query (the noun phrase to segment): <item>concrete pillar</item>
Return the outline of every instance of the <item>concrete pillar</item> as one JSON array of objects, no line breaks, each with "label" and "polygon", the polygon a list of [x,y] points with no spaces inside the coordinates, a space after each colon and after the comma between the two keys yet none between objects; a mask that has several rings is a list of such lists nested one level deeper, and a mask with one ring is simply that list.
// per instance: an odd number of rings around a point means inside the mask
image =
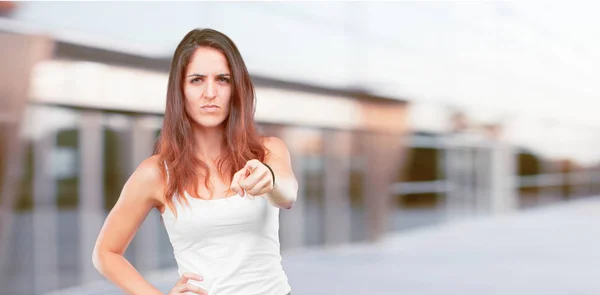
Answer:
[{"label": "concrete pillar", "polygon": [[395,179],[398,175],[400,168],[404,164],[403,151],[405,147],[405,142],[402,135],[392,133],[382,134],[374,133],[362,134],[362,149],[365,153],[366,163],[366,173],[364,177],[365,182],[364,189],[364,198],[366,211],[367,231],[368,240],[374,242],[378,241],[387,231],[389,222],[390,211],[393,210],[391,189]]},{"label": "concrete pillar", "polygon": [[78,212],[79,214],[80,230],[79,235],[81,284],[84,284],[101,278],[99,274],[92,264],[92,253],[95,242],[105,218],[103,202],[104,196],[103,190],[104,152],[103,154],[104,141],[102,119],[102,113],[95,111],[82,111],[80,119],[78,142],[80,154],[79,160],[80,166],[79,196],[80,196]]},{"label": "concrete pillar", "polygon": [[325,143],[325,197],[324,201],[325,205],[325,241],[326,245],[336,245],[350,242],[350,209],[349,189],[350,173],[350,157],[352,145],[352,138],[350,132],[338,131],[327,131],[324,137]]},{"label": "concrete pillar", "polygon": [[463,188],[465,197],[465,201],[463,204],[466,217],[471,217],[475,214],[476,202],[478,198],[476,188],[476,175],[475,170],[477,166],[477,159],[476,157],[477,149],[470,145],[466,145],[462,147],[465,156],[464,161],[466,168],[463,175],[464,179],[464,186]]},{"label": "concrete pillar", "polygon": [[490,213],[491,199],[491,188],[492,174],[494,173],[492,163],[492,157],[494,149],[493,145],[490,143],[486,143],[479,147],[476,152],[475,163],[475,171],[474,175],[476,184],[475,189],[475,211],[476,215],[484,215]]},{"label": "concrete pillar", "polygon": [[57,289],[59,281],[58,256],[57,245],[58,247],[57,232],[57,218],[58,210],[56,206],[56,196],[57,188],[53,173],[52,160],[52,154],[55,149],[56,143],[56,132],[48,132],[38,140],[34,142],[34,155],[33,196],[33,265],[34,272],[33,281],[35,294],[40,294],[48,291]]},{"label": "concrete pillar", "polygon": [[[491,148],[491,153],[490,196],[490,210],[492,214],[501,214],[511,212],[514,200],[510,200],[515,195],[508,193],[512,190],[508,185],[508,181],[516,176],[510,170],[511,165],[509,161],[516,163],[517,159],[511,159],[507,153],[507,147],[502,143],[498,143]],[[518,192],[519,188],[514,187],[515,192]]]},{"label": "concrete pillar", "polygon": [[300,134],[295,132],[290,126],[290,129],[285,128],[273,134],[279,136],[286,144],[290,153],[293,171],[299,185],[297,197],[297,200],[291,210],[280,210],[280,221],[281,247],[285,250],[299,248],[303,247],[305,243],[305,200],[306,192],[305,169],[302,157],[303,152]]},{"label": "concrete pillar", "polygon": [[445,172],[447,183],[447,196],[446,200],[447,218],[451,220],[464,217],[467,212],[468,207],[469,193],[468,186],[470,182],[469,179],[470,158],[468,154],[468,149],[465,148],[459,135],[449,135],[445,140]]},{"label": "concrete pillar", "polygon": [[[143,273],[152,271],[159,268],[159,232],[161,224],[160,219],[160,213],[156,210],[152,210],[139,229],[132,243],[134,250],[134,264],[137,270]],[[144,116],[133,117],[130,141],[130,145],[132,153],[130,168],[130,174],[137,168],[142,161],[152,155],[154,142],[155,141],[154,130],[152,122],[153,118]]]},{"label": "concrete pillar", "polygon": [[514,147],[507,143],[502,142],[498,142],[493,151],[492,157],[491,192],[491,203],[490,205],[492,214],[503,214],[512,212],[518,209],[519,201],[519,188],[516,181],[518,160],[518,156]]},{"label": "concrete pillar", "polygon": [[2,44],[2,54],[0,54],[0,63],[2,67],[0,74],[0,270],[4,269],[9,232],[12,227],[12,210],[17,191],[17,185],[21,175],[23,145],[19,135],[23,113],[28,101],[29,87],[33,68],[38,62],[47,58],[51,55],[53,42],[44,36],[27,36],[5,32],[0,32],[0,44]]}]

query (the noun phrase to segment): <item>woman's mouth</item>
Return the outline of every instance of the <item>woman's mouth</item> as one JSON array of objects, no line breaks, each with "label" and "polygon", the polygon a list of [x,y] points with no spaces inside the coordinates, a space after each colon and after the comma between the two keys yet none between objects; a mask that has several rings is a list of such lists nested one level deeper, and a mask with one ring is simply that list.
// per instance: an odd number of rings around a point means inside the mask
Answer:
[{"label": "woman's mouth", "polygon": [[216,105],[205,105],[201,107],[202,110],[208,112],[214,112],[218,110],[220,108]]}]

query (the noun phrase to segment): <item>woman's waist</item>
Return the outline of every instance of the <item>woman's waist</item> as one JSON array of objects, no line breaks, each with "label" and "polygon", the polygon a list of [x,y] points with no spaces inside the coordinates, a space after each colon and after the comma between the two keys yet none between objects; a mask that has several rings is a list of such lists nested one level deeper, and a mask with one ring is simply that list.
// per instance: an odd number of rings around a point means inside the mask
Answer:
[{"label": "woman's waist", "polygon": [[186,272],[196,273],[203,277],[203,282],[193,282],[197,285],[209,291],[209,294],[286,294],[289,287],[288,280],[279,260],[272,258],[268,259],[255,260],[249,259],[239,263],[229,264],[227,263],[203,264],[198,261],[178,261],[178,270],[180,275]]},{"label": "woman's waist", "polygon": [[282,258],[279,252],[269,251],[242,251],[231,253],[204,253],[200,254],[193,251],[188,251],[186,252],[178,253],[175,255],[175,259],[178,264],[189,265],[194,265],[202,267],[219,268],[250,268],[255,267],[259,268],[281,263]]},{"label": "woman's waist", "polygon": [[206,270],[212,272],[229,272],[235,270],[241,270],[245,271],[255,269],[258,271],[263,271],[272,267],[281,265],[282,258],[278,247],[268,247],[264,245],[260,247],[238,246],[233,246],[214,249],[207,247],[197,247],[183,251],[176,252],[174,256],[176,261],[179,266],[189,267],[201,270]]}]

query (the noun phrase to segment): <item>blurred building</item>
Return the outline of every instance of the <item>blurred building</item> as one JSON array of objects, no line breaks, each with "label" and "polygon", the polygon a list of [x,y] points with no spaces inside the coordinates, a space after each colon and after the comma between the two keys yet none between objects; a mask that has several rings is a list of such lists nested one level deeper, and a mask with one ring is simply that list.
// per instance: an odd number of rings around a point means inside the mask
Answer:
[{"label": "blurred building", "polygon": [[[102,222],[116,201],[126,180],[143,159],[150,156],[161,127],[169,62],[169,58],[152,58],[55,39],[50,36],[24,33],[6,29],[1,36],[13,53],[4,57],[6,63],[21,71],[2,72],[11,78],[4,81],[11,89],[11,113],[20,120],[11,121],[6,133],[2,142],[8,145],[3,155],[8,181],[3,196],[3,205],[9,207],[3,214],[3,279],[16,282],[9,292],[25,289],[23,294],[37,294],[43,290],[52,290],[100,279],[91,262],[91,251]],[[300,200],[290,212],[282,212],[281,225],[282,248],[289,249],[314,245],[332,245],[354,241],[374,240],[385,231],[386,202],[389,198],[388,186],[401,162],[400,152],[405,126],[406,101],[363,93],[287,81],[253,75],[258,101],[256,118],[263,134],[282,138],[288,143],[294,162],[294,170],[302,184]],[[152,212],[127,252],[127,257],[143,272],[174,265],[171,249],[157,212]]]},{"label": "blurred building", "polygon": [[[280,213],[282,250],[376,241],[387,233],[464,218],[494,214],[597,194],[600,154],[584,147],[598,147],[595,125],[579,125],[557,120],[550,124],[530,112],[520,113],[499,106],[498,98],[517,90],[495,86],[500,94],[489,94],[485,88],[498,80],[471,71],[475,68],[452,63],[436,68],[441,53],[426,50],[427,42],[417,36],[402,35],[410,44],[385,41],[387,36],[377,34],[377,16],[416,12],[445,19],[441,12],[452,7],[422,4],[326,4],[321,12],[308,11],[301,4],[241,3],[134,4],[130,3],[3,3],[0,9],[1,76],[0,135],[0,181],[2,185],[0,227],[0,294],[33,294],[82,284],[101,279],[91,264],[91,251],[102,222],[118,198],[123,184],[141,161],[150,155],[161,128],[170,58],[177,41],[192,27],[213,27],[227,33],[239,46],[256,85],[257,101],[256,119],[263,134],[281,137],[289,146],[301,187],[299,199],[293,210]],[[143,273],[174,266],[171,248],[157,212],[152,212],[125,255]],[[489,96],[497,108],[471,102],[477,97]],[[423,34],[441,35],[439,26],[423,28]],[[423,24],[416,14],[403,25]],[[475,32],[476,23],[463,26]],[[442,101],[435,100],[446,95],[454,100]]]}]

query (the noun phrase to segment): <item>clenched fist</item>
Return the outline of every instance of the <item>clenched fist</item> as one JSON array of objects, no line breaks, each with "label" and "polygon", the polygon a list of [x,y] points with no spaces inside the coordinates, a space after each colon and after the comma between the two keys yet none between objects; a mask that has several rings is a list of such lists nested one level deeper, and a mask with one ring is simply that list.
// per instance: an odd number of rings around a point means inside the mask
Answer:
[{"label": "clenched fist", "polygon": [[257,159],[248,160],[245,166],[234,174],[230,188],[230,189],[244,197],[245,193],[246,193],[252,196],[259,196],[267,193],[273,190],[274,184],[274,177],[268,167]]}]

